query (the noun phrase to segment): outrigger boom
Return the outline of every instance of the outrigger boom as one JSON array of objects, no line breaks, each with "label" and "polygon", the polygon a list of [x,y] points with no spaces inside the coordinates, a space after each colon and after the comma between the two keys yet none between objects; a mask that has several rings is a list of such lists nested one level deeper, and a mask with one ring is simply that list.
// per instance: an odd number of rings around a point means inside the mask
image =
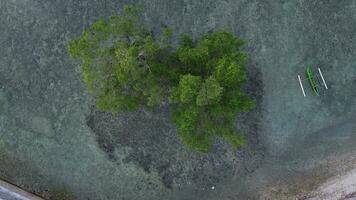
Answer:
[{"label": "outrigger boom", "polygon": [[319,67],[318,69],[319,73],[322,79],[324,85],[327,90],[328,88],[326,84],[325,80]]},{"label": "outrigger boom", "polygon": [[298,79],[300,84],[301,90],[302,88],[302,92],[304,96],[305,98],[306,96],[303,86],[300,76],[301,75],[298,75]]}]

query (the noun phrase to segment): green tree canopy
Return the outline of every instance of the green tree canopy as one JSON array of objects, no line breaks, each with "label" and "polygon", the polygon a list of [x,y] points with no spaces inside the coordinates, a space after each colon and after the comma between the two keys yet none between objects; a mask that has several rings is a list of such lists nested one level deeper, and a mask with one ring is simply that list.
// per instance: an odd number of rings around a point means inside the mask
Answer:
[{"label": "green tree canopy", "polygon": [[196,99],[196,104],[199,106],[205,106],[218,104],[221,98],[223,93],[223,89],[220,85],[218,81],[213,77],[208,77],[202,85],[200,90]]},{"label": "green tree canopy", "polygon": [[151,32],[146,30],[141,18],[142,7],[136,6],[126,6],[121,15],[99,20],[83,31],[82,36],[69,42],[68,47],[69,54],[74,58],[80,61],[82,73],[89,92],[94,95],[97,107],[102,110],[114,112],[134,110],[140,106],[154,107],[168,100],[174,113],[173,120],[176,124],[178,133],[184,143],[190,147],[202,152],[207,152],[214,137],[220,137],[236,147],[244,143],[244,139],[235,126],[235,120],[238,112],[252,109],[255,103],[239,89],[247,79],[244,65],[247,55],[240,50],[243,44],[242,40],[227,32],[222,31],[204,35],[201,39],[194,41],[187,35],[182,35],[180,45],[175,50],[170,46],[172,31],[165,28],[158,37],[154,37]]},{"label": "green tree canopy", "polygon": [[[177,50],[177,58],[180,63],[181,71],[198,80],[200,84],[194,84],[185,82],[186,76],[180,76],[179,89],[173,92],[171,98],[175,99],[186,92],[189,92],[189,101],[173,101],[176,106],[175,116],[174,120],[178,128],[178,132],[183,140],[186,144],[201,151],[206,152],[214,137],[220,137],[236,147],[244,143],[244,139],[235,126],[235,120],[238,112],[248,110],[254,107],[254,102],[240,90],[241,85],[246,81],[247,77],[244,65],[247,55],[239,50],[243,44],[242,40],[226,32],[215,32],[217,33],[207,34],[200,40],[194,43],[186,34],[181,38],[181,45]],[[181,85],[182,82],[187,84]],[[195,88],[192,91],[191,87]]]},{"label": "green tree canopy", "polygon": [[201,87],[202,81],[200,76],[195,76],[188,74],[184,75],[182,75],[179,82],[178,87],[174,88],[174,92],[172,92],[172,97],[171,95],[172,102],[175,102],[185,104],[190,104],[195,101],[197,95]]},{"label": "green tree canopy", "polygon": [[[137,6],[125,6],[122,15],[110,17],[108,20],[99,20],[85,30],[82,37],[69,42],[68,49],[71,56],[81,61],[81,68],[83,73],[84,79],[89,91],[96,97],[96,102],[98,107],[103,110],[116,112],[119,111],[132,110],[140,106],[154,106],[159,104],[162,100],[165,87],[162,88],[156,74],[160,71],[164,71],[166,66],[159,58],[160,51],[164,50],[154,41],[153,36],[146,31],[140,20],[142,8]],[[163,45],[169,34],[166,30],[162,43]]]}]

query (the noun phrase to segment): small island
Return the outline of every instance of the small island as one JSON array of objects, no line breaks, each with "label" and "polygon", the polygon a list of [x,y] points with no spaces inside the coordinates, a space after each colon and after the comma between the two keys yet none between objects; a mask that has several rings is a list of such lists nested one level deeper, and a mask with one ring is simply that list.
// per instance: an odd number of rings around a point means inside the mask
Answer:
[{"label": "small island", "polygon": [[70,41],[68,49],[71,56],[80,61],[81,68],[88,91],[95,97],[97,108],[104,111],[115,112],[131,111],[141,107],[152,108],[169,102],[173,113],[173,120],[176,125],[179,136],[186,145],[200,152],[208,152],[210,146],[214,137],[222,138],[236,148],[244,143],[244,138],[235,127],[236,116],[241,111],[246,111],[254,108],[254,101],[241,91],[241,86],[246,80],[245,62],[248,56],[240,49],[245,42],[228,32],[217,32],[206,34],[199,40],[194,41],[187,35],[182,35],[178,48],[173,48],[170,43],[172,32],[169,28],[165,28],[159,36],[153,35],[150,31],[145,29],[141,19],[142,7],[138,6],[125,6],[123,13],[118,16],[113,16],[106,20],[99,20],[86,29],[81,37]]}]

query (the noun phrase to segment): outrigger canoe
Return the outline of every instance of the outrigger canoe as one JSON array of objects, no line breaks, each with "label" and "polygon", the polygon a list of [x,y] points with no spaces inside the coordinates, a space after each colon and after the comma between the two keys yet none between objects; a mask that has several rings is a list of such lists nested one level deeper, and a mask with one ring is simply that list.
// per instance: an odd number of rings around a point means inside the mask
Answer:
[{"label": "outrigger canoe", "polygon": [[307,67],[306,72],[307,77],[313,91],[316,96],[319,96],[320,94],[320,92],[318,88],[318,84],[316,83],[312,69],[309,67]]}]

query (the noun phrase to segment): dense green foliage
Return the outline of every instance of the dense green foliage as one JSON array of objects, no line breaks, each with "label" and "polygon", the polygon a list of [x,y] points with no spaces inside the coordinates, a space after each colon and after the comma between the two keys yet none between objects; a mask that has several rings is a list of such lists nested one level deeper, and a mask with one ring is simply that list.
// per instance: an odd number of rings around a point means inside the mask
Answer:
[{"label": "dense green foliage", "polygon": [[166,33],[162,39],[162,43],[158,44],[154,41],[153,36],[145,31],[140,21],[141,7],[127,6],[124,10],[122,15],[111,17],[107,21],[101,20],[95,22],[92,26],[85,30],[82,37],[71,41],[68,46],[69,52],[73,57],[81,60],[81,67],[88,90],[95,96],[98,108],[108,111],[119,111],[132,110],[141,105],[153,106],[159,104],[162,100],[163,92],[169,90],[157,82],[166,82],[162,78],[168,70],[161,58],[164,54],[165,47]]},{"label": "dense green foliage", "polygon": [[240,133],[238,135],[235,125],[235,118],[239,110],[247,110],[253,107],[254,103],[245,95],[240,90],[240,85],[246,81],[246,75],[244,65],[246,58],[246,54],[242,53],[239,49],[243,44],[241,40],[226,32],[216,32],[218,33],[208,34],[195,44],[186,36],[183,37],[182,44],[177,51],[177,56],[179,61],[184,68],[184,74],[180,78],[179,84],[174,88],[170,98],[171,102],[177,106],[176,110],[174,120],[177,125],[178,131],[185,142],[190,146],[204,152],[208,151],[212,136],[217,136],[224,139],[236,147],[243,144],[244,140]]},{"label": "dense green foliage", "polygon": [[235,119],[239,111],[251,109],[255,104],[239,89],[246,80],[246,74],[244,65],[247,55],[240,51],[243,41],[227,32],[218,32],[206,35],[195,43],[187,34],[182,36],[180,46],[175,50],[169,45],[172,33],[169,29],[165,29],[159,38],[154,38],[152,34],[145,30],[140,18],[141,8],[136,6],[127,6],[120,16],[111,17],[107,20],[100,20],[84,31],[82,37],[73,40],[68,44],[68,49],[71,56],[81,61],[81,69],[89,92],[95,96],[97,107],[102,110],[115,112],[133,110],[141,106],[151,107],[159,105],[168,99],[174,110],[174,119],[180,136],[185,144],[201,152],[207,152],[212,140],[216,136],[224,139],[235,147],[243,144],[244,140],[235,127]]}]

